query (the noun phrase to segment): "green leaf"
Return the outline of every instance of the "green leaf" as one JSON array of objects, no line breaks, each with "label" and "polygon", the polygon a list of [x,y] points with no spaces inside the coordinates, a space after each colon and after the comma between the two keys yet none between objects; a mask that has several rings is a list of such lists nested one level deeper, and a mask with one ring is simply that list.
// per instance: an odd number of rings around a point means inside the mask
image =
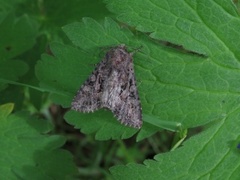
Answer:
[{"label": "green leaf", "polygon": [[[53,101],[62,105],[65,107],[69,107],[73,97],[75,93],[80,85],[79,83],[81,79],[85,79],[91,72],[91,64],[93,64],[90,57],[85,53],[75,48],[57,43],[53,43],[51,46],[51,50],[54,55],[55,56],[51,56],[46,54],[42,55],[42,60],[37,62],[36,69],[36,75],[40,81],[40,84],[43,90],[47,91],[52,93],[52,99]],[[87,64],[79,60],[79,58],[90,62]],[[79,70],[83,73],[79,75]]]},{"label": "green leaf", "polygon": [[27,64],[21,61],[17,60],[0,60],[0,90],[2,90],[6,88],[8,83],[13,83],[18,80],[19,76],[22,76],[27,72],[28,68]]},{"label": "green leaf", "polygon": [[147,59],[144,63],[140,60],[136,69],[141,71],[142,77],[139,89],[144,113],[156,116],[161,120],[181,123],[185,129],[209,124],[209,127],[200,134],[186,141],[182,147],[168,153],[157,155],[154,160],[145,161],[144,165],[132,164],[125,166],[117,166],[110,169],[116,179],[235,179],[239,178],[240,163],[236,145],[239,138],[240,84],[240,49],[240,23],[239,16],[231,1],[189,1],[139,1],[135,0],[131,1],[125,0],[121,1],[107,0],[107,5],[110,10],[117,14],[117,19],[122,22],[134,27],[139,31],[146,33],[152,38],[156,40],[166,41],[181,46],[186,49],[165,47],[149,41],[144,43],[145,54],[137,53],[143,58]]},{"label": "green leaf", "polygon": [[[169,1],[144,1],[135,0],[131,1],[125,0],[121,1],[111,0],[107,0],[108,3],[107,8],[118,15],[118,20],[127,23],[128,25],[136,27],[137,30],[150,33],[150,37],[174,43],[175,44],[181,45],[187,49],[206,55],[223,55],[227,52],[233,58],[231,63],[238,64],[234,59],[234,55],[238,50],[240,42],[233,41],[234,37],[238,37],[238,31],[234,31],[239,28],[239,25],[237,17],[238,15],[231,2],[225,3],[225,1],[220,0],[217,2],[209,1],[205,0],[200,2],[188,0],[184,2],[171,0]],[[228,48],[228,47],[231,47],[231,53]],[[221,10],[221,5],[224,7]],[[226,58],[222,58],[221,61]]]},{"label": "green leaf", "polygon": [[37,35],[37,22],[25,15],[24,15],[18,18],[15,18],[13,13],[9,13],[8,15],[4,16],[4,18],[0,23],[0,35],[1,39],[0,44],[0,61],[3,59],[8,59],[13,58],[30,49],[35,44],[35,40]]},{"label": "green leaf", "polygon": [[69,111],[65,116],[66,119],[68,123],[74,125],[76,129],[77,128],[81,128],[81,132],[88,134],[96,133],[95,138],[99,140],[118,139],[125,139],[130,137],[134,134],[136,133],[137,129],[130,128],[120,124],[112,114],[111,112],[102,111],[98,111],[94,113],[87,114],[81,113],[81,114],[75,111]]},{"label": "green leaf", "polygon": [[120,29],[119,25],[111,19],[106,17],[103,25],[100,24],[96,21],[90,18],[83,18],[83,21],[70,24],[63,27],[63,29],[66,34],[73,44],[77,46],[87,50],[99,47],[111,46],[121,44],[121,42],[123,42],[129,45],[129,41],[133,38],[133,34],[127,29]]},{"label": "green leaf", "polygon": [[4,113],[3,106],[8,107],[4,105],[0,107],[0,130],[1,134],[0,139],[0,167],[0,179],[64,179],[72,177],[78,173],[72,159],[72,157],[69,152],[59,148],[65,143],[65,139],[63,137],[55,135],[44,135],[43,133],[49,132],[51,128],[50,124],[46,120],[33,118],[30,118],[28,114],[21,112],[13,114],[7,116],[3,116]]},{"label": "green leaf", "polygon": [[2,118],[6,118],[12,111],[14,107],[14,104],[13,103],[9,103],[7,104],[1,105],[0,108],[0,116],[1,120]]}]

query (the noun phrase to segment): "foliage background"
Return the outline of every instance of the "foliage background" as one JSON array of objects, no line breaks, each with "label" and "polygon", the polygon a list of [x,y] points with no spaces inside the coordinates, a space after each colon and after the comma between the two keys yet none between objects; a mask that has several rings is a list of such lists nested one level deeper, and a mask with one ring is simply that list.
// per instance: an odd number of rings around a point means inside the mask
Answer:
[{"label": "foliage background", "polygon": [[[0,0],[0,104],[0,175],[0,179],[161,179],[238,179],[240,167],[238,144],[240,140],[239,132],[240,52],[240,36],[239,5],[238,1],[218,0],[214,1],[196,0],[177,1],[137,0],[108,0],[104,1],[90,0],[54,1],[33,0],[14,0],[8,1]],[[137,47],[142,47],[140,51],[134,55],[134,62],[139,91],[143,109],[144,124],[140,131],[123,126],[114,119],[111,112],[101,110],[91,114],[85,114],[69,111],[71,101],[78,88],[86,79],[93,69],[92,64],[99,62],[104,53],[104,49],[122,43],[126,44],[130,51]],[[185,142],[177,149],[170,151],[179,140],[183,140],[187,135]]]}]

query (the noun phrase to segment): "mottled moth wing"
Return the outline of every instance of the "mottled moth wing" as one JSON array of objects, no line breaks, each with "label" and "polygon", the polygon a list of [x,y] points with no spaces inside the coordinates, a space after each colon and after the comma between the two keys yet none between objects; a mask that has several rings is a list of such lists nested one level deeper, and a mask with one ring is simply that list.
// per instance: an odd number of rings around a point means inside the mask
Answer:
[{"label": "mottled moth wing", "polygon": [[140,128],[142,124],[142,117],[141,106],[139,98],[134,74],[132,54],[127,52],[125,45],[120,45],[108,51],[103,61],[101,61],[92,74],[84,84],[78,92],[72,103],[72,109],[83,112],[88,112],[96,110],[103,107],[110,109],[118,119],[123,124],[137,128]]},{"label": "mottled moth wing", "polygon": [[103,107],[106,107],[110,109],[118,119],[120,122],[126,125],[132,126],[136,128],[140,128],[142,124],[142,118],[141,105],[139,99],[134,73],[133,64],[132,54],[128,53],[124,45],[118,47],[113,51],[108,52],[108,63],[111,64],[111,72],[108,77],[108,81],[106,82],[102,97],[102,101]]},{"label": "mottled moth wing", "polygon": [[104,79],[99,71],[99,69],[102,69],[106,71],[106,68],[103,67],[106,65],[106,59],[105,59],[100,63],[98,64],[93,72],[90,76],[81,87],[74,99],[71,105],[72,109],[82,112],[92,112],[102,107],[101,99],[103,87],[102,88],[103,84],[101,84],[104,80]]}]

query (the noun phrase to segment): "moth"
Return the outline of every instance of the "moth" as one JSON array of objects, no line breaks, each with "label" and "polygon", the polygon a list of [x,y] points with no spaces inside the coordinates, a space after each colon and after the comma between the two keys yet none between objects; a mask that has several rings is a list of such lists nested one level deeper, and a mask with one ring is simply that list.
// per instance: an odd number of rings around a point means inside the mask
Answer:
[{"label": "moth", "polygon": [[74,110],[82,112],[92,112],[97,110],[101,108],[106,108],[112,111],[114,115],[122,124],[136,128],[140,128],[142,125],[142,110],[137,88],[136,83],[133,66],[133,53],[128,52],[125,45],[123,44],[117,46],[110,49],[106,54],[102,61],[98,64],[93,72],[81,87],[74,98],[71,107]]}]

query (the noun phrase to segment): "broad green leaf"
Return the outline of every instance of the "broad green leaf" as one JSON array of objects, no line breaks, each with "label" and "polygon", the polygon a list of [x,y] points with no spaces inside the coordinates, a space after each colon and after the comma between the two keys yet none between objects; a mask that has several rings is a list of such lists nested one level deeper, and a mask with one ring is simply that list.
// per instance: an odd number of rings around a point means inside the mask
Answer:
[{"label": "broad green leaf", "polygon": [[[14,114],[5,115],[7,110],[6,109],[7,105],[2,105],[0,108],[0,148],[0,179],[63,179],[70,178],[77,174],[76,168],[74,165],[71,155],[66,151],[62,149],[58,149],[65,143],[65,139],[63,137],[55,135],[49,135],[43,134],[49,132],[52,128],[47,120],[32,118],[26,113],[21,112]],[[7,106],[11,109],[9,105]]]},{"label": "broad green leaf", "polygon": [[[137,30],[150,33],[150,37],[174,43],[175,44],[181,45],[187,49],[203,54],[211,56],[218,56],[217,59],[219,59],[222,65],[227,64],[233,67],[238,64],[235,59],[234,55],[238,56],[237,54],[240,43],[235,41],[234,37],[238,37],[238,31],[235,29],[239,29],[238,15],[231,1],[219,0],[215,2],[206,0],[200,1],[197,0],[177,1],[172,0],[168,1],[161,1],[155,0],[151,1],[135,0],[130,1],[126,0],[121,1],[111,0],[105,0],[108,2],[107,7],[113,12],[117,14],[119,20],[128,24],[128,25],[136,27]],[[228,61],[223,61],[226,57],[231,58],[231,63]],[[229,51],[229,46],[232,49]],[[220,59],[221,55],[224,57]],[[222,5],[225,8],[221,8]]]},{"label": "broad green leaf", "polygon": [[125,166],[117,166],[112,168],[111,171],[116,179],[235,179],[239,179],[240,161],[239,153],[236,147],[239,140],[239,126],[240,122],[239,118],[240,82],[240,65],[239,61],[240,57],[240,31],[240,22],[238,13],[231,1],[222,1],[224,0],[210,1],[205,0],[169,1],[139,1],[135,0],[131,1],[125,0],[121,1],[111,0],[107,0],[107,5],[110,10],[117,14],[118,20],[129,25],[134,27],[139,31],[146,33],[152,38],[156,40],[166,41],[181,46],[187,50],[179,48],[173,49],[162,47],[149,41],[143,44],[148,48],[149,53],[138,54],[151,62],[152,66],[148,63],[142,64],[143,61],[139,61],[142,73],[145,72],[139,89],[142,94],[141,98],[144,112],[157,117],[161,120],[167,120],[173,122],[179,122],[186,128],[196,127],[208,124],[208,129],[204,129],[202,133],[186,141],[181,148],[176,149],[169,153],[157,155],[154,160],[145,161],[144,165],[132,164]]}]

